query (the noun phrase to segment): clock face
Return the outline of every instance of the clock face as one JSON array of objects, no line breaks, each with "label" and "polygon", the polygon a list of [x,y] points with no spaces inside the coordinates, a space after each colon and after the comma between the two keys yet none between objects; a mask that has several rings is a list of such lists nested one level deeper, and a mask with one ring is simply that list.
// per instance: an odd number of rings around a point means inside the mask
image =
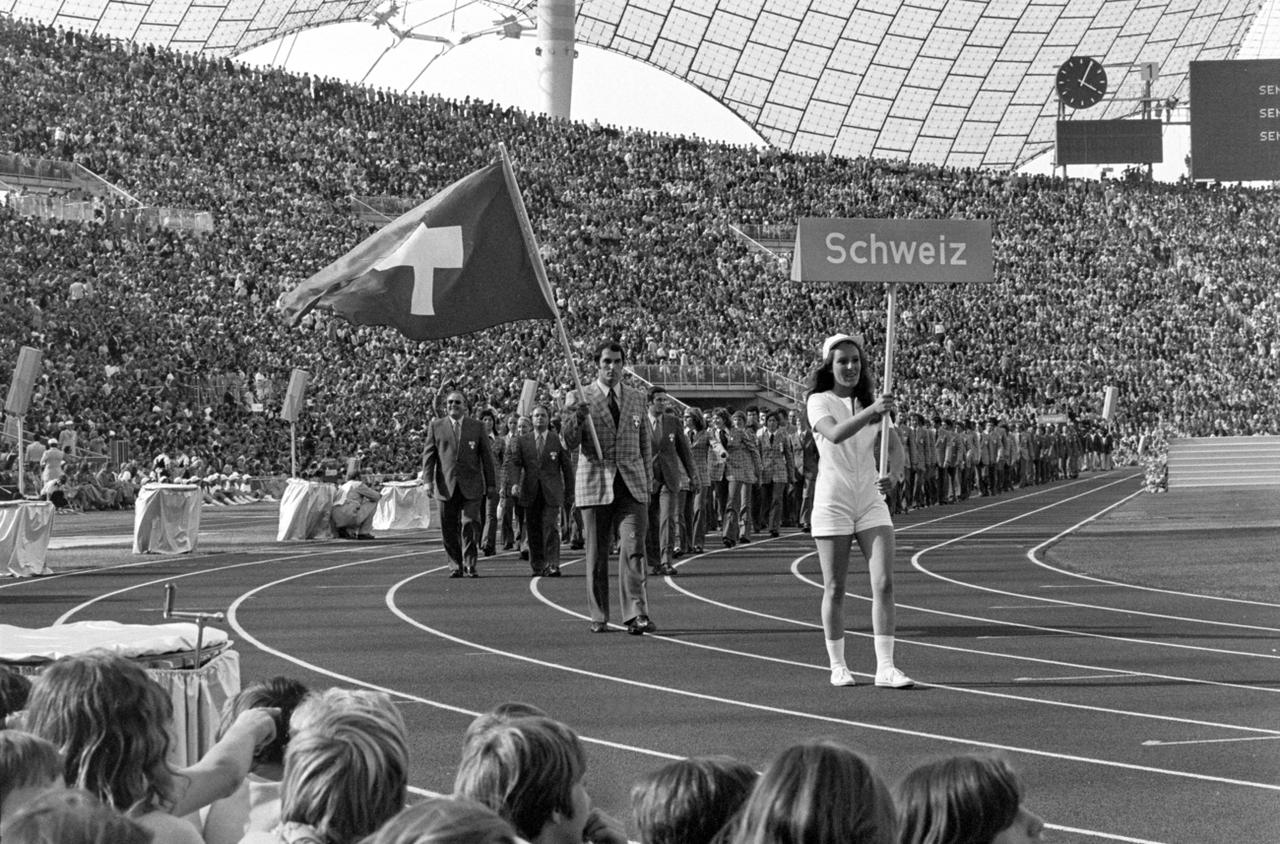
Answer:
[{"label": "clock face", "polygon": [[1084,56],[1073,56],[1061,65],[1057,74],[1056,87],[1059,97],[1063,103],[1075,109],[1089,108],[1099,103],[1107,91],[1107,76],[1102,64],[1095,59]]}]

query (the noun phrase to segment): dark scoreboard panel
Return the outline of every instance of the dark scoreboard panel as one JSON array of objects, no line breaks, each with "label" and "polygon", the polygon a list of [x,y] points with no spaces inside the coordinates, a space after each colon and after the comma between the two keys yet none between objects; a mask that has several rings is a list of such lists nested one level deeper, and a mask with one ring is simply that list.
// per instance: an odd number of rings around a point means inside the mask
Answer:
[{"label": "dark scoreboard panel", "polygon": [[1200,180],[1241,181],[1280,180],[1280,59],[1238,61],[1196,61],[1190,63],[1190,90],[1192,178]]},{"label": "dark scoreboard panel", "polygon": [[1057,165],[1128,163],[1157,163],[1163,161],[1162,124],[1159,120],[1114,119],[1110,120],[1058,120],[1057,125]]}]

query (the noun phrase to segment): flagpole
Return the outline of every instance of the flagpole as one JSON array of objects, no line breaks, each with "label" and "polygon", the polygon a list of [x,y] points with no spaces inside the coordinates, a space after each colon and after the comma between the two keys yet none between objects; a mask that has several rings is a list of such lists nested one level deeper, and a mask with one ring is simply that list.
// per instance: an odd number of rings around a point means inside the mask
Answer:
[{"label": "flagpole", "polygon": [[[895,319],[897,283],[890,283],[887,287],[887,294],[884,373],[882,393],[892,393],[893,362],[896,333]],[[889,442],[890,416],[886,412],[881,421],[880,468],[880,477],[884,478],[890,475],[889,458]]]},{"label": "flagpole", "polygon": [[[510,192],[537,281],[553,313],[558,332],[580,401],[585,401],[584,389],[574,358],[571,344],[545,270],[540,253],[504,142],[498,142],[504,175]],[[598,458],[604,460],[603,451],[590,414],[586,418],[587,428]]]}]

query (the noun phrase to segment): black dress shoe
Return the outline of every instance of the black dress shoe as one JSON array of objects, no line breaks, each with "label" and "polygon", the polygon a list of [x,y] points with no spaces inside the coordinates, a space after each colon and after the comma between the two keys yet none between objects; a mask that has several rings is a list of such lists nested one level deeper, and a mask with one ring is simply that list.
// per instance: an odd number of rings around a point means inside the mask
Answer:
[{"label": "black dress shoe", "polygon": [[660,573],[665,576],[675,576],[678,574],[678,570],[671,564],[665,564],[660,567]]},{"label": "black dress shoe", "polygon": [[647,616],[642,615],[626,621],[626,630],[631,635],[642,635],[646,633],[657,633],[657,627]]},{"label": "black dress shoe", "polygon": [[769,535],[773,538],[776,538],[780,535],[778,530],[771,530]]},{"label": "black dress shoe", "polygon": [[590,631],[593,633],[605,633],[609,632],[609,627],[607,622],[601,621],[596,621],[590,623]]},{"label": "black dress shoe", "polygon": [[473,565],[466,568],[465,572],[467,577],[474,578],[478,578],[478,572],[475,566]]},{"label": "black dress shoe", "polygon": [[529,551],[521,551],[519,555],[521,560],[525,561],[529,560]]},{"label": "black dress shoe", "polygon": [[372,540],[376,538],[373,534],[363,533],[359,534],[354,537],[358,540]]},{"label": "black dress shoe", "polygon": [[455,569],[450,572],[449,577],[452,578],[461,578],[465,575],[462,569]]},{"label": "black dress shoe", "polygon": [[735,545],[735,541],[729,538],[724,538],[723,543],[725,547],[730,548]]},{"label": "black dress shoe", "polygon": [[549,577],[562,577],[561,572],[559,566],[550,567],[545,570],[545,575]]}]

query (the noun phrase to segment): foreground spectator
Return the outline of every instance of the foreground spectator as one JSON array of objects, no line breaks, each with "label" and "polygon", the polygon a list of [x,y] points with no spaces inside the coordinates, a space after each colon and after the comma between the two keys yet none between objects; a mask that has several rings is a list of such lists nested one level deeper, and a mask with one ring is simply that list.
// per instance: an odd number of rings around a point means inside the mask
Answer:
[{"label": "foreground spectator", "polygon": [[625,844],[626,838],[620,823],[594,808],[583,783],[587,759],[577,735],[563,724],[545,717],[526,717],[501,721],[476,734],[465,747],[455,781],[455,793],[487,806],[512,824],[518,834],[530,844],[575,844],[586,841],[595,844]]},{"label": "foreground spectator", "polygon": [[61,763],[56,749],[50,742],[24,732],[6,729],[0,731],[0,840],[7,840],[6,828],[15,814],[38,795],[59,785],[61,772]]},{"label": "foreground spectator", "polygon": [[160,839],[153,838],[153,833],[137,821],[124,816],[111,807],[103,804],[92,794],[79,790],[55,790],[46,792],[30,802],[17,813],[3,832],[5,844],[152,844]]},{"label": "foreground spectator", "polygon": [[520,841],[511,825],[491,810],[473,801],[457,798],[430,798],[405,809],[389,821],[375,834],[364,840],[361,844],[516,844]]},{"label": "foreground spectator", "polygon": [[404,720],[386,693],[332,689],[306,699],[293,713],[281,787],[281,822],[272,832],[252,832],[243,839],[244,844],[352,844],[373,833],[404,807],[407,792],[408,756]]},{"label": "foreground spectator", "polygon": [[285,677],[274,677],[263,682],[250,684],[225,703],[217,737],[222,739],[233,727],[242,712],[255,708],[277,709],[277,733],[273,740],[255,753],[251,770],[234,794],[213,803],[204,816],[202,833],[206,844],[236,844],[250,832],[265,832],[274,829],[280,822],[280,795],[284,756],[290,732],[281,726],[288,724],[293,712],[308,694],[307,688],[299,682]]},{"label": "foreground spectator", "polygon": [[154,835],[155,844],[199,844],[203,841],[193,825],[183,817],[235,791],[250,770],[255,749],[271,740],[275,733],[274,712],[257,708],[242,712],[224,736],[200,761],[184,769],[173,769],[168,762],[173,702],[140,666],[112,653],[98,651],[60,658],[44,669],[29,700],[25,728],[56,746],[63,760],[63,778],[67,786],[89,791],[110,807],[125,812]]},{"label": "foreground spectator", "polygon": [[757,774],[750,766],[728,757],[697,757],[672,762],[642,777],[632,788],[631,797],[634,818],[642,844],[710,844],[746,801],[757,779]]},{"label": "foreground spectator", "polygon": [[724,844],[896,844],[896,826],[893,803],[887,788],[865,759],[846,746],[833,741],[818,740],[800,743],[786,750],[774,760],[759,779],[739,816],[727,831]]},{"label": "foreground spectator", "polygon": [[900,829],[899,844],[1032,844],[1041,840],[1044,821],[1024,806],[1024,788],[1018,776],[1002,758],[989,755],[959,755],[922,764],[911,771],[898,786],[896,793]]}]

